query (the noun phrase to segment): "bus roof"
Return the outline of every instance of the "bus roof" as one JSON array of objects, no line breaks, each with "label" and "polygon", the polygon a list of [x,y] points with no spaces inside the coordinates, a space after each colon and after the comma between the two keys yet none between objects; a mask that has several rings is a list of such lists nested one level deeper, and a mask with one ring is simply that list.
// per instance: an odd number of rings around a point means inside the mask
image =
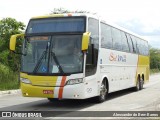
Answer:
[{"label": "bus roof", "polygon": [[81,13],[65,13],[63,14],[53,14],[41,16],[32,17],[31,19],[37,19],[46,18],[59,17],[64,17],[77,16],[87,16],[87,14]]}]

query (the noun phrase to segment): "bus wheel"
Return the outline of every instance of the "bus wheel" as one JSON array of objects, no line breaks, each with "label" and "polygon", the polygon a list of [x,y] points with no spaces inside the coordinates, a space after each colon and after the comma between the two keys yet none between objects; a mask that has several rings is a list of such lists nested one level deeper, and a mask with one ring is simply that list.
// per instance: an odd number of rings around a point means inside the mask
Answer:
[{"label": "bus wheel", "polygon": [[103,81],[100,88],[100,95],[96,97],[96,101],[99,103],[101,103],[105,101],[106,99],[107,90],[106,85],[106,83],[103,79]]},{"label": "bus wheel", "polygon": [[137,83],[135,89],[137,91],[143,89],[143,85],[144,83],[142,78],[140,77],[138,77]]},{"label": "bus wheel", "polygon": [[135,90],[138,91],[140,90],[140,82],[139,77],[136,84]]},{"label": "bus wheel", "polygon": [[140,84],[139,88],[140,86],[139,90],[142,90],[143,88],[144,81],[141,77],[140,80]]},{"label": "bus wheel", "polygon": [[54,98],[48,98],[49,101],[52,102],[58,101],[58,99]]}]

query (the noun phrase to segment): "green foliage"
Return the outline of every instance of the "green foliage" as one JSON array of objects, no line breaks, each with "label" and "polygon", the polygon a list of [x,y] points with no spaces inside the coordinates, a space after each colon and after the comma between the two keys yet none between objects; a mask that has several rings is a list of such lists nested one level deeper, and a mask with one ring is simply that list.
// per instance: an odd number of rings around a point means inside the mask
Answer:
[{"label": "green foliage", "polygon": [[160,50],[159,49],[151,48],[150,51],[150,68],[153,69],[159,69],[160,71]]},{"label": "green foliage", "polygon": [[[12,70],[17,71],[19,67],[19,64],[20,56],[15,54],[11,54],[11,52],[9,50],[9,43],[11,35],[22,33],[22,32],[25,28],[25,25],[21,22],[19,22],[12,18],[5,18],[1,20],[0,21],[0,63],[1,63],[10,67]],[[9,58],[11,59],[8,59]]]},{"label": "green foliage", "polygon": [[0,90],[2,90],[15,89],[19,88],[18,75],[18,73],[13,72],[10,68],[0,63]]},{"label": "green foliage", "polygon": [[150,69],[150,74],[152,74],[159,73],[160,71],[159,69]]},{"label": "green foliage", "polygon": [[22,22],[19,22],[12,18],[5,18],[1,20],[0,21],[0,90],[15,89],[19,88],[18,76],[18,72],[20,63],[20,56],[9,51],[9,43],[11,35],[20,33],[24,30],[25,26]]},{"label": "green foliage", "polygon": [[4,43],[5,47],[9,48],[8,47],[10,38],[11,35],[20,33],[24,30],[25,26],[22,22],[19,22],[12,18],[5,18],[1,20],[0,21],[0,40]]}]

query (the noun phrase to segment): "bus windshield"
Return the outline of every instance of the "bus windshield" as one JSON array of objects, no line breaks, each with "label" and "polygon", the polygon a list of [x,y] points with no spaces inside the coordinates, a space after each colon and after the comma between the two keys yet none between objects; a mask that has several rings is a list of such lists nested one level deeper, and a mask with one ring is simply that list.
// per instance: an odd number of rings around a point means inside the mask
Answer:
[{"label": "bus windshield", "polygon": [[40,73],[47,74],[65,74],[78,73],[82,73],[83,63],[83,54],[81,50],[82,35],[54,35],[52,36],[41,36],[27,37],[25,42],[24,43],[23,52],[24,50],[26,54],[27,55],[22,57],[22,63],[21,68],[22,72],[24,72],[32,74],[36,74]]},{"label": "bus windshield", "polygon": [[64,17],[58,18],[54,17],[56,18],[35,19],[31,19],[27,28],[26,32],[27,34],[38,33],[49,33],[66,32],[84,32],[85,30],[85,18],[83,17]]}]

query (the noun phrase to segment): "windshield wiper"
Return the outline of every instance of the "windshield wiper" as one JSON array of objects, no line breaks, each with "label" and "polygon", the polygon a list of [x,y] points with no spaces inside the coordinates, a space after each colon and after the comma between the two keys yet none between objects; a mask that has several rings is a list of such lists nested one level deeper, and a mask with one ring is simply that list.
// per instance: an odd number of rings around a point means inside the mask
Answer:
[{"label": "windshield wiper", "polygon": [[[49,47],[50,44],[49,43],[46,47],[46,49],[41,56],[36,65],[33,71],[33,73],[36,73],[41,65],[42,61],[42,60],[45,56],[45,61],[47,57],[47,54]],[[64,73],[64,72],[60,64],[59,63],[59,62],[54,52],[49,52],[55,61],[55,62],[57,65],[59,69],[60,73]],[[50,62],[50,57],[48,58],[49,60]],[[49,66],[48,67],[47,69],[49,69]],[[48,64],[49,65],[49,61]],[[48,71],[49,70],[47,70],[47,71]]]},{"label": "windshield wiper", "polygon": [[46,62],[47,54],[50,44],[50,42],[48,42],[45,50],[42,54],[35,67],[33,71],[33,73],[36,73],[41,65],[42,61],[42,60],[45,56],[45,60]]},{"label": "windshield wiper", "polygon": [[41,65],[42,61],[42,60],[44,57],[45,55],[46,57],[47,51],[44,51],[37,63],[33,71],[33,73],[36,73]]},{"label": "windshield wiper", "polygon": [[58,61],[56,56],[54,52],[51,52],[51,55],[55,61],[55,62],[57,65],[61,73],[65,73],[64,72],[60,64],[59,65],[59,61]]}]

